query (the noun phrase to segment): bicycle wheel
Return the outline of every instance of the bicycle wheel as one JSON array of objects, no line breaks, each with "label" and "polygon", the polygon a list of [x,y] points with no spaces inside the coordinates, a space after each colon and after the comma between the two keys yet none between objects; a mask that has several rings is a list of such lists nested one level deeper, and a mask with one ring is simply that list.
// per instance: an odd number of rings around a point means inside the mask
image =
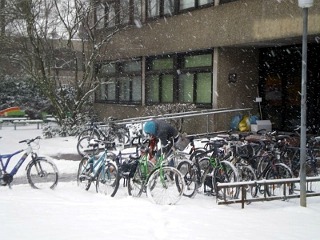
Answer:
[{"label": "bicycle wheel", "polygon": [[239,192],[239,187],[229,187],[218,191],[218,183],[230,183],[237,182],[239,181],[239,177],[238,172],[234,165],[228,161],[221,161],[219,166],[217,166],[213,171],[212,176],[212,183],[215,191],[216,197],[221,199],[222,198],[234,199],[238,198]]},{"label": "bicycle wheel", "polygon": [[[257,179],[256,175],[252,167],[247,165],[242,165],[238,167],[240,168],[239,175],[240,181],[256,181]],[[251,194],[252,197],[256,197],[257,196],[258,188],[255,184],[254,186],[247,185],[245,188],[246,192]]]},{"label": "bicycle wheel", "polygon": [[129,130],[125,127],[121,127],[123,128],[119,128],[117,131],[117,137],[119,142],[122,143],[126,144],[130,142],[130,134]]},{"label": "bicycle wheel", "polygon": [[[282,163],[278,163],[269,168],[266,174],[266,179],[268,180],[279,179],[292,178],[292,173],[289,167]],[[292,183],[275,183],[273,184],[268,184],[266,187],[266,191],[269,197],[270,196],[283,196],[284,194],[284,188],[286,188],[286,193],[292,194],[294,189],[294,184]]]},{"label": "bicycle wheel", "polygon": [[172,167],[167,166],[165,167],[161,167],[154,170],[149,177],[147,181],[147,195],[149,199],[153,202],[157,204],[164,205],[172,205],[177,203],[181,198],[183,194],[184,190],[184,181],[182,176],[180,172],[176,169]]},{"label": "bicycle wheel", "polygon": [[191,161],[185,160],[186,161],[182,161],[178,164],[177,169],[182,174],[184,181],[185,185],[185,189],[183,195],[191,198],[195,196],[197,192],[198,186],[197,179],[198,175],[198,171],[196,167]]},{"label": "bicycle wheel", "polygon": [[114,197],[119,187],[119,180],[120,180],[116,166],[113,163],[109,162],[103,167],[102,167],[98,170],[98,174],[96,184],[96,190],[99,194],[100,193]]},{"label": "bicycle wheel", "polygon": [[92,169],[90,168],[88,163],[89,159],[88,157],[83,157],[79,164],[77,175],[77,185],[81,188],[87,190],[90,188],[92,180],[91,182],[91,179],[90,174],[92,173]]},{"label": "bicycle wheel", "polygon": [[193,150],[195,151],[191,153],[193,154],[191,154],[189,159],[193,162],[197,162],[196,161],[197,158],[198,160],[206,156],[204,153],[206,152],[206,150],[202,148],[197,148],[199,149]]},{"label": "bicycle wheel", "polygon": [[87,153],[88,154],[92,155],[90,154],[96,155],[98,153],[99,149],[98,147],[95,147],[89,144],[92,142],[93,138],[88,137],[84,137],[80,139],[77,144],[77,150],[80,156],[84,157]]},{"label": "bicycle wheel", "polygon": [[142,173],[144,172],[143,167],[139,164],[133,176],[134,177],[129,178],[128,181],[128,194],[131,196],[136,197],[140,197],[145,190],[146,181],[149,174],[153,170],[154,166],[154,164],[150,161],[148,161],[148,172],[146,173]]},{"label": "bicycle wheel", "polygon": [[27,178],[28,182],[31,186],[32,187],[38,189],[43,189],[48,188],[53,189],[57,186],[59,177],[58,170],[55,164],[52,162],[46,159],[41,157],[40,159],[40,157],[36,159],[31,161],[27,167]]},{"label": "bicycle wheel", "polygon": [[95,139],[100,139],[100,135],[98,131],[96,129],[92,128],[89,128],[84,130],[79,134],[78,138],[78,142],[81,138],[86,137],[87,137]]}]

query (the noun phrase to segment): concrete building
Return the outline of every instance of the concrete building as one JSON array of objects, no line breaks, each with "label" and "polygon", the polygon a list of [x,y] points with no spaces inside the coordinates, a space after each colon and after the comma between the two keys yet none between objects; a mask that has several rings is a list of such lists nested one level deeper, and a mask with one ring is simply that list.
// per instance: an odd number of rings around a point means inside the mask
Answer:
[{"label": "concrete building", "polygon": [[[110,116],[125,118],[145,115],[144,108],[149,105],[168,103],[194,103],[200,109],[233,108],[252,108],[250,114],[260,114],[259,105],[256,101],[257,96],[262,98],[261,107],[262,119],[270,119],[274,129],[288,130],[300,120],[301,52],[302,32],[303,28],[302,11],[297,0],[157,0],[142,0],[118,1],[102,0],[97,5],[96,16],[103,14],[105,22],[99,22],[99,28],[111,28],[123,23],[129,26],[119,31],[105,48],[97,64],[97,76],[106,82],[95,94],[95,107],[101,117]],[[320,85],[320,1],[314,1],[314,6],[309,9],[308,40],[308,89],[307,94],[308,116],[308,125],[319,129]],[[224,130],[229,129],[230,121],[235,113],[210,116],[210,131]],[[191,131],[203,125],[203,118],[193,118]],[[123,15],[122,21],[117,16],[118,11]]]}]

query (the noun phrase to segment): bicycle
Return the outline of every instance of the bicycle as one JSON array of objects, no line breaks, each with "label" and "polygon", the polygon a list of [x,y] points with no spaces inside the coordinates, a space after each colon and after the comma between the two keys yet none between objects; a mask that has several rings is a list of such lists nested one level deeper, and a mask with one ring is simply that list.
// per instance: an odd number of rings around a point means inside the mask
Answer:
[{"label": "bicycle", "polygon": [[[246,137],[246,140],[250,142],[257,143],[260,145],[259,150],[256,154],[249,159],[249,163],[251,163],[256,175],[258,180],[263,179],[269,180],[273,179],[277,179],[292,178],[293,176],[291,169],[286,164],[282,162],[281,151],[279,151],[279,143],[274,133],[269,133],[269,137],[264,136],[260,137],[258,136]],[[270,185],[265,185],[266,189],[262,188],[262,185],[257,185],[256,191],[260,192],[262,194],[267,194],[268,196],[277,195],[278,191],[280,195],[283,191],[283,184],[268,184]],[[288,187],[289,190],[289,194],[292,194],[294,190],[294,185],[290,184]],[[271,135],[274,139],[270,138]]]},{"label": "bicycle", "polygon": [[[292,136],[284,135],[281,140],[280,156],[283,161],[291,168],[292,172],[295,177],[299,177],[300,171],[300,149],[299,142],[292,140]],[[319,158],[320,142],[320,136],[310,136],[307,141],[306,152],[306,176],[310,177],[313,176],[318,176],[319,174],[318,166],[317,166]]]},{"label": "bicycle", "polygon": [[[194,159],[194,161],[189,160],[181,161],[178,165],[177,169],[181,172],[186,186],[186,190],[184,191],[183,195],[189,197],[194,197],[200,187],[204,186],[204,192],[207,193],[206,186],[212,189],[208,192],[214,194],[218,197],[223,194],[217,191],[217,186],[218,182],[237,182],[239,179],[238,171],[232,163],[228,161],[223,159],[223,155],[219,149],[226,144],[225,140],[214,140],[206,144],[210,145],[210,148],[207,150],[198,154]],[[229,188],[227,192],[228,197],[237,198],[239,192],[239,188]]]},{"label": "bicycle", "polygon": [[160,148],[161,153],[159,158],[156,163],[152,171],[150,172],[152,165],[149,164],[148,158],[148,154],[149,150],[147,148],[142,155],[135,160],[138,161],[138,166],[135,171],[132,178],[129,179],[128,186],[128,191],[131,196],[141,196],[142,192],[146,192],[149,199],[154,203],[163,205],[165,204],[172,205],[177,203],[181,199],[184,189],[184,183],[183,178],[181,174],[176,168],[169,166],[168,160],[166,155],[162,151]]},{"label": "bicycle", "polygon": [[136,197],[140,197],[144,191],[146,194],[146,185],[147,179],[152,170],[154,169],[155,165],[149,160],[150,158],[150,153],[152,150],[148,147],[147,147],[143,145],[139,147],[140,155],[136,156],[129,155],[132,163],[133,161],[136,165],[137,163],[136,167],[133,172],[130,176],[128,180],[128,194],[131,196]]},{"label": "bicycle", "polygon": [[[251,145],[240,140],[240,137],[229,133],[230,134],[224,135],[219,135],[224,139],[228,142],[227,143],[224,148],[225,159],[229,161],[234,165],[238,172],[239,176],[239,182],[248,181],[256,181],[257,179],[255,172],[252,166],[248,163],[248,159],[253,156],[255,152],[255,148]],[[257,186],[253,185],[254,186],[247,185],[245,188],[246,192],[250,193],[252,197],[257,197]]]},{"label": "bicycle", "polygon": [[[35,151],[39,144],[41,137],[39,136],[35,138],[19,141],[19,143],[27,143],[27,149],[22,149],[10,154],[0,154],[0,185],[4,186],[8,185],[11,189],[11,184],[15,175],[28,157],[31,156],[31,160],[29,162],[26,167],[26,174],[28,182],[32,188],[38,189],[42,189],[47,188],[53,189],[58,185],[59,175],[58,170],[56,166],[53,162],[49,160],[44,157],[39,157]],[[16,165],[15,165],[10,172],[8,169],[8,165],[12,158],[21,153],[23,153]]]},{"label": "bicycle", "polygon": [[93,139],[112,142],[117,142],[127,144],[130,140],[130,134],[129,129],[124,126],[122,126],[115,124],[113,119],[109,117],[109,122],[105,125],[100,124],[102,123],[91,121],[89,127],[81,132],[78,137],[77,150],[79,154],[83,157],[85,155],[85,151],[88,150],[89,142]]},{"label": "bicycle", "polygon": [[118,187],[117,176],[117,168],[112,162],[114,154],[108,152],[108,149],[114,148],[114,143],[107,142],[98,140],[93,140],[90,144],[93,149],[99,148],[100,143],[104,145],[104,151],[99,157],[95,154],[87,155],[80,161],[77,174],[77,183],[82,189],[89,190],[92,183],[96,181],[96,192],[102,193],[106,195],[114,196],[116,192]]}]

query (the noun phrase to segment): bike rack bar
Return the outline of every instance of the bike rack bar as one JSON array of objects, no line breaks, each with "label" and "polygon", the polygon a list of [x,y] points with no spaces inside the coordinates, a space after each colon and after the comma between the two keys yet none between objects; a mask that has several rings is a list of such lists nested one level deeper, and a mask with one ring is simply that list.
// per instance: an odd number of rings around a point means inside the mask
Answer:
[{"label": "bike rack bar", "polygon": [[[250,181],[241,182],[227,183],[218,183],[218,189],[223,189],[224,195],[222,200],[217,200],[218,205],[224,204],[241,203],[241,207],[244,208],[245,203],[257,202],[260,201],[283,200],[294,198],[299,198],[301,194],[287,194],[287,187],[286,183],[300,183],[300,178],[289,178],[285,179],[264,180]],[[283,195],[279,196],[267,196],[266,191],[264,191],[263,197],[251,198],[247,198],[247,193],[245,189],[248,186],[264,185],[265,189],[268,184],[284,184],[284,190]],[[237,199],[226,199],[225,191],[230,187],[239,187],[242,193],[241,198]],[[312,182],[320,182],[320,176],[316,176],[314,177],[307,177],[307,183]],[[319,190],[316,192],[308,192],[306,197],[320,196],[320,192]]]}]

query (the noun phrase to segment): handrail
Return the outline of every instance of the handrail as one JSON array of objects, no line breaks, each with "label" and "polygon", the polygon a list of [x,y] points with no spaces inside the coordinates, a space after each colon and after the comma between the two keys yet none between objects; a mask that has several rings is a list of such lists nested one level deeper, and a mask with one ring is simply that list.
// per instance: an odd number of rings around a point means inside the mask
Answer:
[{"label": "handrail", "polygon": [[119,120],[115,120],[114,123],[117,124],[127,124],[142,123],[147,121],[151,118],[162,119],[172,119],[189,117],[193,117],[221,113],[226,113],[240,111],[249,111],[253,109],[251,108],[234,109],[226,108],[223,108],[219,109],[206,110],[198,111],[194,111],[178,113],[167,114],[154,116],[150,116],[135,118],[131,118]]}]

